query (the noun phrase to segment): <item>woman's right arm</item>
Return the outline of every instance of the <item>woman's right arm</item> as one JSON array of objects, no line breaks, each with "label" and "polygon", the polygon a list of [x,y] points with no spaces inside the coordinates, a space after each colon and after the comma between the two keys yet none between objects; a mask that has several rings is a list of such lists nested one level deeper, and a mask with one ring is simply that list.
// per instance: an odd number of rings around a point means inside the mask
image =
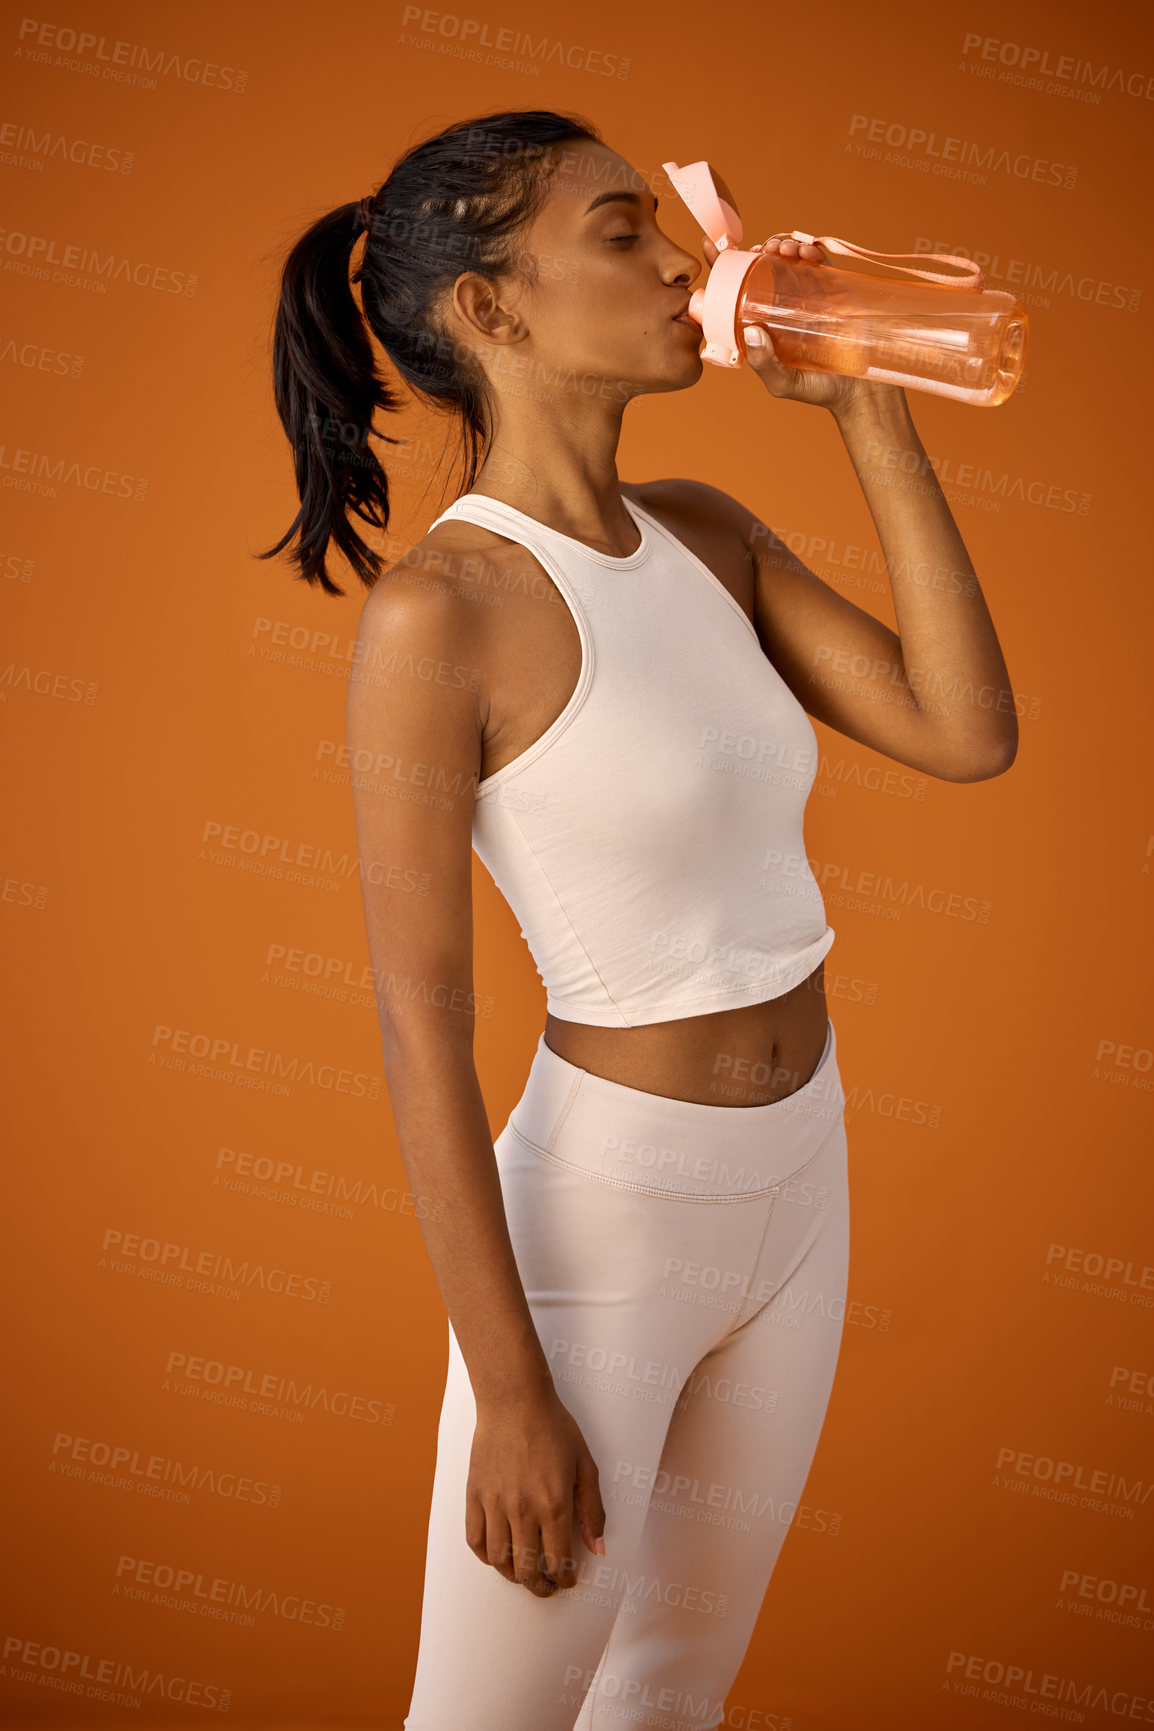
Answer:
[{"label": "woman's right arm", "polygon": [[439,590],[418,564],[382,573],[363,606],[345,714],[364,904],[388,1091],[410,1191],[428,1202],[419,1217],[426,1248],[468,1372],[478,1410],[465,1510],[467,1543],[477,1556],[542,1597],[555,1590],[539,1571],[538,1558],[558,1586],[575,1585],[574,1515],[587,1548],[600,1551],[605,1518],[595,1463],[571,1414],[559,1398],[527,1303],[509,1236],[488,1121],[475,1067],[471,842],[475,787],[480,775],[487,694],[471,603]]}]

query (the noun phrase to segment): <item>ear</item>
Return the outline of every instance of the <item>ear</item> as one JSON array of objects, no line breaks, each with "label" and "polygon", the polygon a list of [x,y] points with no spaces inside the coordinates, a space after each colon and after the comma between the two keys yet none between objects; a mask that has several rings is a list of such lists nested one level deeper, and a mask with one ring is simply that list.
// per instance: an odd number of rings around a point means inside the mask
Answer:
[{"label": "ear", "polygon": [[528,333],[525,325],[514,309],[503,303],[496,284],[476,273],[465,273],[455,281],[452,299],[454,310],[470,332],[474,332],[489,342],[505,346],[522,341]]}]

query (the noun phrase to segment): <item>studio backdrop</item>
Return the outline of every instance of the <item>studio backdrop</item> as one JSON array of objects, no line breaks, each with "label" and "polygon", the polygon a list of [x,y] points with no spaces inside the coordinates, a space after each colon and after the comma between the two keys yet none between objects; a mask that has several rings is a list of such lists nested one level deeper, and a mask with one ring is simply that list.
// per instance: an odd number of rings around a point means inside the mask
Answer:
[{"label": "studio backdrop", "polygon": [[[1154,253],[1145,219],[1154,137],[1154,32],[1142,7],[1120,3],[760,6],[466,4],[150,6],[86,0],[52,14],[8,8],[0,37],[4,68],[0,724],[6,745],[0,920],[5,956],[7,1583],[0,1681],[11,1726],[400,1727],[412,1678],[447,1326],[392,1126],[362,911],[350,776],[369,772],[407,799],[425,787],[421,764],[349,764],[343,713],[363,590],[335,557],[344,600],[305,587],[284,560],[257,561],[296,514],[290,454],[271,399],[270,337],[284,251],[319,214],[375,189],[404,149],[453,120],[502,108],[556,108],[588,117],[663,200],[659,222],[700,256],[700,235],[660,166],[709,158],[734,189],[750,242],[793,227],[883,251],[964,253],[1029,309],[1030,347],[1021,387],[996,409],[909,392],[915,422],[981,579],[1011,678],[1020,742],[1008,774],[957,785],[912,772],[822,726],[806,847],[837,937],[825,971],[847,1101],[854,1239],[839,1372],[818,1451],[769,1590],[725,1723],[771,1731],[969,1731],[1029,1723],[1154,1724],[1154,1021],[1149,984],[1154,813],[1150,775],[1150,380]],[[753,374],[709,368],[691,390],[636,401],[625,416],[620,479],[693,476],[741,499],[839,594],[895,625],[881,548],[833,419],[814,407],[771,398]],[[494,1135],[518,1097],[544,1020],[544,991],[511,914],[475,857],[477,1065]],[[395,560],[460,488],[446,423],[414,410],[391,422]],[[798,1289],[780,1324],[803,1329],[824,1295]],[[895,461],[888,484],[916,491],[927,476]],[[712,1519],[714,1484],[685,1488]]]}]

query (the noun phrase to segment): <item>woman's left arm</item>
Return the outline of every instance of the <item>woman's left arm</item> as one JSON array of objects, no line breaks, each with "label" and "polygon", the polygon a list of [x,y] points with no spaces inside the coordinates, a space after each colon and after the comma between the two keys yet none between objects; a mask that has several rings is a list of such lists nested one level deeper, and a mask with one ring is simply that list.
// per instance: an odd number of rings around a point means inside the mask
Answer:
[{"label": "woman's left arm", "polygon": [[[759,521],[743,510],[744,539],[755,565],[759,634],[797,681],[795,692],[812,714],[881,751],[945,779],[967,781],[1002,774],[1014,760],[1018,739],[1014,694],[994,625],[962,538],[912,420],[904,389],[899,386],[788,367],[777,360],[768,337],[758,346],[746,326],[747,357],[771,395],[823,406],[833,415],[876,527],[892,592],[897,634],[823,584]],[[821,261],[817,246],[790,241],[766,243],[812,262]]]}]

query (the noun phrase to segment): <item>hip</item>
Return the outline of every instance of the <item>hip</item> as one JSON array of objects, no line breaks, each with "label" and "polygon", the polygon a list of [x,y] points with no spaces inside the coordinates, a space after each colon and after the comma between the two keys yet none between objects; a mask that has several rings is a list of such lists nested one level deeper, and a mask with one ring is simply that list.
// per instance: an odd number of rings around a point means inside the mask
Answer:
[{"label": "hip", "polygon": [[844,1094],[837,1063],[835,1030],[827,1019],[825,1047],[811,1078],[789,1096],[746,1109],[687,1101],[634,1089],[574,1067],[539,1040],[522,1096],[494,1145],[510,1238],[529,1305],[546,1343],[592,1335],[606,1352],[631,1350],[628,1342],[658,1333],[691,1349],[690,1362],[769,1304],[794,1273],[804,1270],[831,1299],[844,1300],[848,1240],[849,1188]]},{"label": "hip", "polygon": [[805,1082],[776,1099],[754,1106],[734,1106],[691,1100],[642,1089],[588,1071],[554,1052],[542,1034],[521,1096],[502,1135],[557,1166],[623,1187],[677,1200],[721,1201],[770,1196],[811,1161],[835,1132],[844,1136],[845,1096],[838,1065],[835,1028],[827,1015],[820,1054]]}]

